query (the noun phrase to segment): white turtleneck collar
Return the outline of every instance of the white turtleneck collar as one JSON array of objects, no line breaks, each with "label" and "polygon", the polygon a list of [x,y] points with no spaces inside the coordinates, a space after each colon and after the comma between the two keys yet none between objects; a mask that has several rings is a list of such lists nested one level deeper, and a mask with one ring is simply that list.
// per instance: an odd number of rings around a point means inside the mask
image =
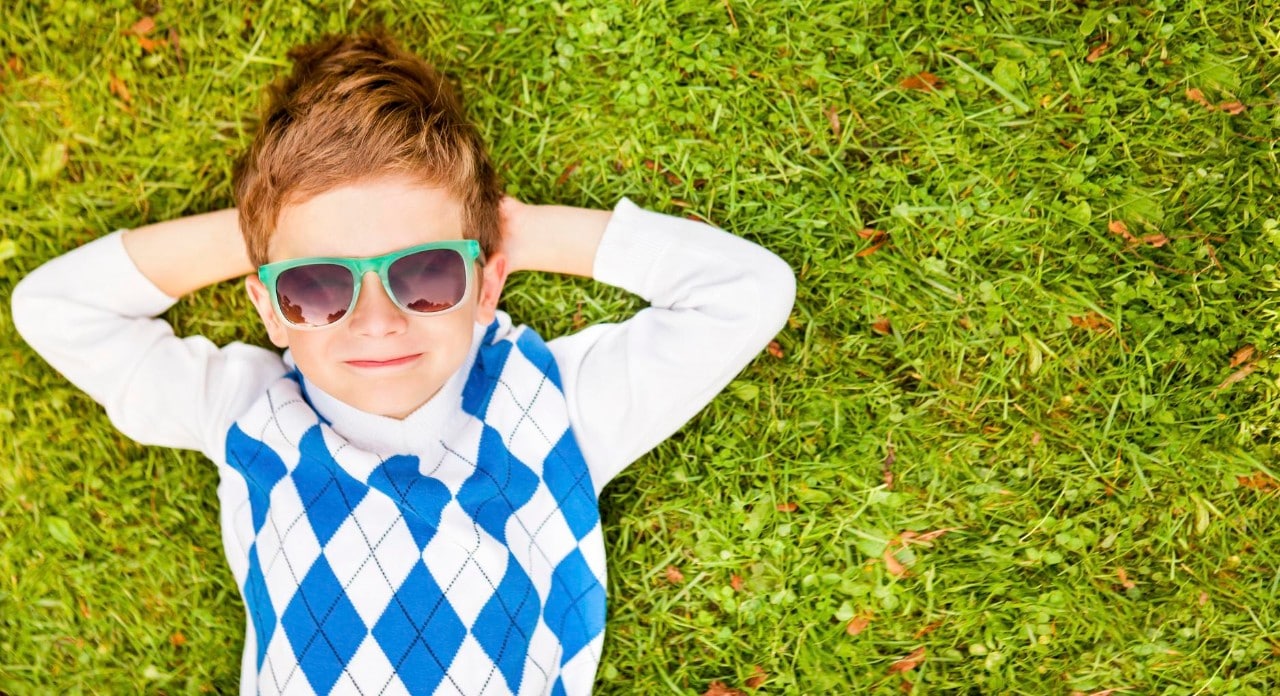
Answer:
[{"label": "white turtleneck collar", "polygon": [[[307,399],[319,415],[327,421],[334,432],[358,448],[384,456],[395,454],[425,454],[456,418],[466,417],[461,408],[461,396],[487,327],[475,323],[470,349],[462,364],[437,393],[403,419],[368,413],[339,400],[321,389],[303,375],[303,388]],[[286,351],[283,357],[287,366],[291,369],[296,367],[290,351]]]}]

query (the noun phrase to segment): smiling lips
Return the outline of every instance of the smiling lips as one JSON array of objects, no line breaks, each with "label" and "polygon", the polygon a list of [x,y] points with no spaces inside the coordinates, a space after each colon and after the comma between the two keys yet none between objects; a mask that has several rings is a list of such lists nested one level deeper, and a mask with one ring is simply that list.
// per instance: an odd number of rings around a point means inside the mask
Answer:
[{"label": "smiling lips", "polygon": [[423,354],[419,353],[386,360],[355,360],[345,361],[348,365],[359,368],[386,368],[399,366],[408,364],[419,358]]}]

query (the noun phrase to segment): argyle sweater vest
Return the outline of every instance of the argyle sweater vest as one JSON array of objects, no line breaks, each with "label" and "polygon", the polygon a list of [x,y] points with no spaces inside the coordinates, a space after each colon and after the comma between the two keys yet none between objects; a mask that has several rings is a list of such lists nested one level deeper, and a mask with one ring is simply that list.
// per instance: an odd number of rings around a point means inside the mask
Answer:
[{"label": "argyle sweater vest", "polygon": [[460,415],[427,454],[386,456],[360,450],[335,433],[308,403],[296,371],[277,381],[229,431],[220,488],[226,550],[248,614],[242,690],[247,694],[589,694],[598,664],[605,620],[605,562],[595,489],[568,422],[567,408],[554,358],[534,331],[495,323],[488,328],[463,389]]}]

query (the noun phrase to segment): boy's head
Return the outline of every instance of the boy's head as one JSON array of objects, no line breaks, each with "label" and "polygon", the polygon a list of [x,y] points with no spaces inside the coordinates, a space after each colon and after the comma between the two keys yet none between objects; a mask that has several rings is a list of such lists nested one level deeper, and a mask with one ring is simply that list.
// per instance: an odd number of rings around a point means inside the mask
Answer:
[{"label": "boy's head", "polygon": [[[329,38],[291,51],[293,73],[272,87],[268,107],[255,138],[236,171],[235,188],[240,224],[251,261],[257,266],[317,257],[360,259],[390,255],[380,271],[311,266],[280,275],[249,276],[245,285],[273,343],[290,348],[297,365],[313,384],[351,406],[382,415],[402,418],[433,396],[465,360],[476,324],[491,322],[504,279],[505,261],[500,251],[499,212],[501,189],[476,129],[464,119],[458,100],[438,72],[420,58],[402,50],[382,33]],[[392,262],[399,251],[439,242],[465,248],[464,239],[478,241],[483,266],[441,253],[447,265],[422,255]],[[427,315],[441,307],[425,296],[419,306],[406,295],[440,293],[444,285],[459,290],[448,311]],[[289,294],[316,308],[327,303],[342,311],[305,318]]]},{"label": "boy's head", "polygon": [[295,65],[291,74],[270,87],[268,105],[252,143],[237,167],[234,188],[240,223],[251,262],[257,267],[269,262],[272,239],[281,209],[343,185],[393,176],[450,192],[463,206],[465,237],[479,241],[485,255],[494,253],[500,245],[498,208],[503,192],[476,128],[464,117],[459,100],[444,77],[423,59],[398,47],[387,34],[377,31],[348,36],[332,36],[288,52]]}]

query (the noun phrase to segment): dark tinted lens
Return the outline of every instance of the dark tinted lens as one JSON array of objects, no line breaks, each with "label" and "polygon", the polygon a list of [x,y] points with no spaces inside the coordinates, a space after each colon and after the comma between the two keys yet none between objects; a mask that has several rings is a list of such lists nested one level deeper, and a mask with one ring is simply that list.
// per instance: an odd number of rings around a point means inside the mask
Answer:
[{"label": "dark tinted lens", "polygon": [[331,324],[346,314],[350,306],[354,288],[352,273],[344,267],[331,264],[312,264],[286,270],[277,277],[276,292],[281,312],[288,321],[296,325],[316,327]]},{"label": "dark tinted lens", "polygon": [[402,307],[415,312],[427,313],[443,311],[455,306],[462,300],[466,290],[466,270],[464,258],[457,252],[446,249],[435,249],[415,253],[397,260],[388,268],[388,279],[395,298]]}]

